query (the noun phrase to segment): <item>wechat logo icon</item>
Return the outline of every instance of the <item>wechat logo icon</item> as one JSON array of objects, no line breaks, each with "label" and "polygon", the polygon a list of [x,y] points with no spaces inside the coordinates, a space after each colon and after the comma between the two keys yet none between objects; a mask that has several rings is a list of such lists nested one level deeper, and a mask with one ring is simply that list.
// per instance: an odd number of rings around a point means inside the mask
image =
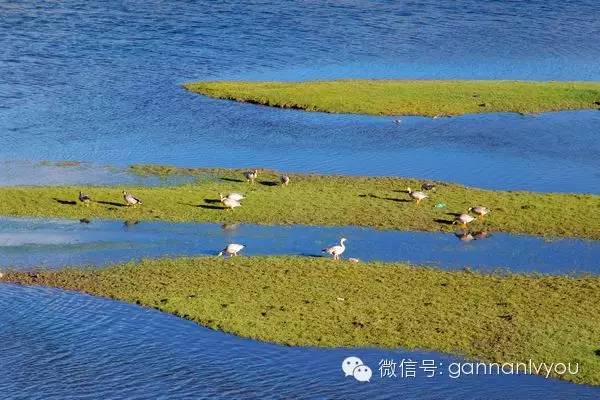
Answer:
[{"label": "wechat logo icon", "polygon": [[370,382],[372,375],[372,371],[369,367],[364,364],[360,358],[352,356],[344,359],[342,363],[342,369],[346,377],[353,376],[357,381],[362,382]]}]

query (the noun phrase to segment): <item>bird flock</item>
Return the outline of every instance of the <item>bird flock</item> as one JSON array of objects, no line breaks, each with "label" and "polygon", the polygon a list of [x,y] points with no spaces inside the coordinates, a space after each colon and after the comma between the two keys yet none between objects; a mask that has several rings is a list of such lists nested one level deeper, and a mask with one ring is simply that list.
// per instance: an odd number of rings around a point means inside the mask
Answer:
[{"label": "bird flock", "polygon": [[[491,210],[484,206],[473,206],[468,209],[467,212],[457,215],[452,224],[459,224],[466,229],[467,225],[479,218],[483,220],[485,216],[489,214]],[[436,187],[435,183],[429,182],[421,184],[421,190],[415,191],[409,187],[405,191],[413,201],[414,199],[418,206],[423,200],[429,199],[429,192],[436,192]],[[219,192],[219,200],[225,209],[233,211],[234,209],[242,206],[242,202],[246,197],[245,195],[237,192],[232,192],[225,195]],[[340,260],[342,255],[346,249],[345,243],[347,239],[341,238],[339,244],[322,249],[322,252],[328,254],[335,260]],[[223,256],[236,257],[246,247],[244,244],[230,243],[218,253],[218,256]],[[127,191],[123,191],[123,197],[126,206],[133,206],[133,207],[144,204],[140,199]],[[259,174],[258,168],[243,173],[247,182],[254,184]],[[79,202],[84,205],[88,206],[92,200],[90,196],[80,191],[78,197]],[[281,186],[287,186],[291,183],[289,175],[283,174],[279,179]],[[476,237],[466,231],[457,236],[462,240],[472,240]],[[353,258],[349,258],[350,261],[357,262],[360,260]],[[485,236],[489,235],[485,232]]]},{"label": "bird flock", "polygon": [[[486,215],[490,213],[490,209],[484,206],[473,206],[468,209],[467,212],[457,215],[452,224],[459,224],[466,229],[467,225],[479,218],[483,220]],[[422,201],[430,197],[426,192],[435,192],[436,188],[435,184],[431,182],[422,183],[421,191],[413,191],[410,187],[406,189],[406,193],[414,200],[415,200],[417,205]],[[471,215],[470,213],[477,215],[475,216]]]}]

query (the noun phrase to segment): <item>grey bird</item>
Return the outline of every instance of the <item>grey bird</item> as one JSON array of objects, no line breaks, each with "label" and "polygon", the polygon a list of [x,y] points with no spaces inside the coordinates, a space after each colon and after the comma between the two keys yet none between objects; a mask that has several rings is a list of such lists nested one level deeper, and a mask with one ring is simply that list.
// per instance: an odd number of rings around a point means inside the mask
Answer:
[{"label": "grey bird", "polygon": [[431,182],[426,182],[421,185],[421,189],[427,191],[434,191],[436,190],[436,186],[435,183]]},{"label": "grey bird", "polygon": [[474,217],[466,213],[463,213],[456,217],[456,218],[453,222],[453,224],[461,224],[465,229],[467,225],[477,219]]},{"label": "grey bird", "polygon": [[255,169],[251,171],[247,171],[244,175],[247,181],[248,181],[253,184],[258,175],[258,171],[259,170]]},{"label": "grey bird", "polygon": [[91,200],[91,198],[86,194],[80,191],[79,194],[78,198],[80,202],[86,205],[89,205],[89,203]]},{"label": "grey bird", "polygon": [[140,204],[140,205],[144,203],[140,200],[140,199],[125,191],[123,191],[123,197],[125,201],[128,206],[134,206]]},{"label": "grey bird", "polygon": [[473,212],[473,213],[478,215],[479,216],[483,219],[491,210],[489,208],[482,206],[475,206],[469,208],[469,212]]},{"label": "grey bird", "polygon": [[407,188],[406,192],[408,193],[411,198],[416,200],[416,202],[417,206],[420,202],[421,201],[429,197],[428,195],[421,191],[414,191],[410,189],[412,188]]}]

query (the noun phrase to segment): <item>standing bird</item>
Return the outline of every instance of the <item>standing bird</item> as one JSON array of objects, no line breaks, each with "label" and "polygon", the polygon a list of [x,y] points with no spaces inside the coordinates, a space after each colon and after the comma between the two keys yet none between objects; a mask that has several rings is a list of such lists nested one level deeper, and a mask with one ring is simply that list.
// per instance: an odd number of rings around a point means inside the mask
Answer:
[{"label": "standing bird", "polygon": [[323,249],[322,252],[332,255],[334,260],[339,260],[342,253],[344,253],[344,252],[346,248],[344,243],[348,239],[344,238],[340,238],[340,244]]},{"label": "standing bird", "polygon": [[259,170],[255,169],[251,171],[247,171],[244,176],[245,176],[246,180],[253,184],[258,175],[258,171]]},{"label": "standing bird", "polygon": [[428,198],[428,195],[425,193],[421,191],[412,191],[411,188],[407,188],[407,192],[411,198],[416,200],[416,204],[419,204],[422,199]]},{"label": "standing bird", "polygon": [[91,200],[91,198],[86,194],[80,191],[78,197],[79,201],[87,206]]},{"label": "standing bird", "polygon": [[142,201],[131,194],[125,191],[123,191],[123,197],[127,205],[128,206],[142,205],[143,203]]},{"label": "standing bird", "polygon": [[435,183],[431,182],[426,182],[421,185],[421,189],[425,191],[436,191],[436,187]]},{"label": "standing bird", "polygon": [[225,206],[225,208],[232,210],[237,207],[241,207],[241,203],[238,201],[231,199],[227,197],[222,197],[224,196],[220,195],[220,199],[221,203]]},{"label": "standing bird", "polygon": [[466,228],[467,224],[472,222],[477,218],[465,213],[463,213],[456,217],[456,218],[453,222],[453,224],[459,223],[464,227],[462,228]]},{"label": "standing bird", "polygon": [[467,210],[476,214],[482,218],[483,219],[485,215],[487,215],[491,210],[486,207],[482,206],[476,206],[468,208],[470,209]]},{"label": "standing bird", "polygon": [[280,178],[281,185],[284,186],[288,186],[290,182],[290,177],[287,175],[282,175]]},{"label": "standing bird", "polygon": [[242,194],[234,192],[230,193],[224,197],[221,193],[219,194],[222,201],[225,197],[226,198],[239,202],[244,199],[247,198]]},{"label": "standing bird", "polygon": [[245,248],[246,246],[242,244],[238,244],[232,243],[226,246],[221,252],[219,252],[218,256],[221,256],[226,254],[230,256],[230,257],[237,256],[239,252]]}]

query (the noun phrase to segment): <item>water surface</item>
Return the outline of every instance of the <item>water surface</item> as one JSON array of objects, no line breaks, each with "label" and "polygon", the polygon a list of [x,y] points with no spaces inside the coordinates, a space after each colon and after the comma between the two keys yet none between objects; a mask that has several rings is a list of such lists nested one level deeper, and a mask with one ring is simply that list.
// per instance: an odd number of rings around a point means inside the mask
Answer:
[{"label": "water surface", "polygon": [[[125,399],[132,400],[152,398],[187,399],[257,399],[280,398],[309,399],[389,399],[392,395],[406,399],[496,399],[519,398],[554,400],[569,398],[598,399],[600,389],[536,376],[524,375],[473,375],[450,379],[446,373],[450,363],[462,360],[440,354],[377,349],[323,349],[279,346],[245,339],[202,328],[193,323],[160,312],[118,302],[53,289],[0,284],[0,341],[2,345],[0,360],[3,370],[0,376],[0,390],[3,398],[52,399]],[[420,370],[414,378],[380,378],[377,364],[384,358],[398,362],[409,358],[420,363],[433,359],[438,366],[435,377],[427,378]],[[370,383],[359,383],[341,372],[341,363],[347,356],[357,356],[375,372]]]},{"label": "water surface", "polygon": [[321,256],[321,249],[338,242],[341,237],[348,238],[346,256],[366,261],[403,261],[451,269],[469,267],[485,271],[505,268],[515,272],[566,273],[600,273],[600,241],[565,239],[549,240],[533,236],[492,233],[487,238],[465,241],[450,233],[388,231],[357,227],[321,227],[297,225],[281,226],[242,224],[209,224],[96,220],[89,223],[82,223],[73,220],[0,218],[0,266],[26,269],[37,266],[55,267],[87,264],[102,265],[147,257],[194,255],[215,255],[229,242],[246,244],[245,255],[288,255]]},{"label": "water surface", "polygon": [[[599,59],[600,4],[593,0],[572,1],[484,2],[465,0],[441,5],[438,1],[377,3],[327,1],[275,2],[196,2],[172,4],[140,1],[125,4],[73,1],[48,4],[0,3],[0,70],[0,161],[74,160],[121,167],[135,163],[162,163],[189,166],[268,167],[286,171],[410,176],[449,180],[489,188],[598,193],[600,186],[600,111],[589,111],[546,114],[536,117],[500,114],[435,120],[405,118],[398,126],[389,118],[312,114],[211,100],[184,91],[177,85],[190,80],[225,79],[316,79],[342,77],[600,80]],[[25,183],[39,173],[34,169],[19,174]]]},{"label": "water surface", "polygon": [[75,163],[65,164],[46,162],[13,161],[0,162],[0,168],[3,172],[0,176],[0,186],[31,185],[117,185],[140,186],[160,186],[175,185],[193,181],[194,177],[183,175],[173,175],[162,177],[154,175],[141,175],[133,173],[126,168],[98,165],[91,163]]}]

